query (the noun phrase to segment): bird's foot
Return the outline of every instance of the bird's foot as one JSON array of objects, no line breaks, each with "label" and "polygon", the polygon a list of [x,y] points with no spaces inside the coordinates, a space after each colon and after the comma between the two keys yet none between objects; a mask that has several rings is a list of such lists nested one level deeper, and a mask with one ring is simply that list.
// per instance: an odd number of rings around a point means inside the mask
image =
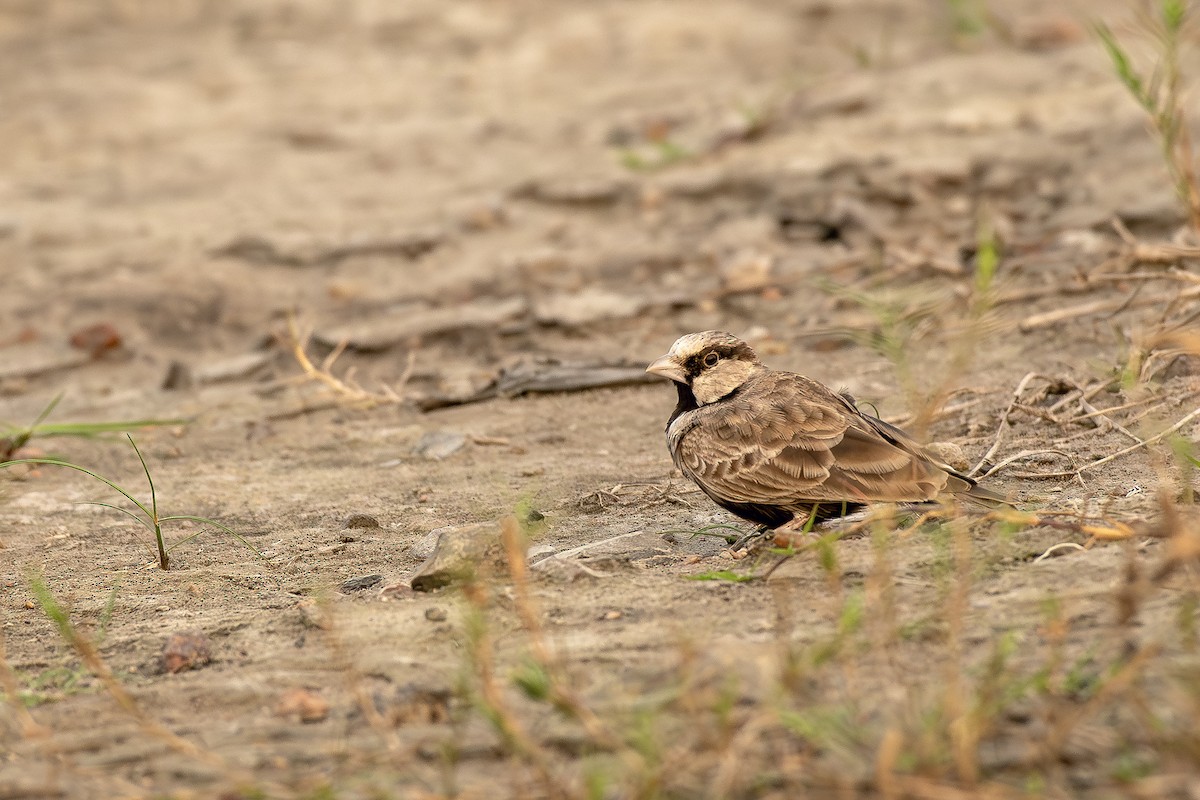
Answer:
[{"label": "bird's foot", "polygon": [[765,526],[759,526],[754,530],[742,536],[729,545],[729,551],[736,556],[739,553],[750,543],[763,537],[773,529]]}]

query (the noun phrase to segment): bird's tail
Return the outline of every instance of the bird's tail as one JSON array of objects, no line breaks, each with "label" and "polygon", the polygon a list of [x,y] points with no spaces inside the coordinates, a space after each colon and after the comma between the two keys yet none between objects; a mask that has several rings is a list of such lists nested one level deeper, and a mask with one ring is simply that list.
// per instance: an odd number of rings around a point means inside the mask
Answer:
[{"label": "bird's tail", "polygon": [[976,504],[991,509],[1014,508],[1013,502],[1007,498],[976,483],[960,496]]},{"label": "bird's tail", "polygon": [[1013,509],[1013,501],[997,493],[978,485],[974,479],[956,471],[950,471],[946,488],[954,497],[963,499],[975,505],[982,506],[986,509]]},{"label": "bird's tail", "polygon": [[1013,502],[998,493],[979,485],[975,480],[957,472],[951,472],[947,488],[957,497],[982,507],[991,509],[1014,508]]}]

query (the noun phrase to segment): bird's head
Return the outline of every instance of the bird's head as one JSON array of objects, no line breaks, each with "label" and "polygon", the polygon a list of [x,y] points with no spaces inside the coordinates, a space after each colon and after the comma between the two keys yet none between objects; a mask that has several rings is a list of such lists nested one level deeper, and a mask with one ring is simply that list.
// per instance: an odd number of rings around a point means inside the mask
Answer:
[{"label": "bird's head", "polygon": [[750,346],[733,335],[719,331],[707,331],[681,336],[665,355],[648,365],[647,372],[663,376],[690,389],[698,404],[703,405],[714,402],[728,395],[740,387],[761,364]]}]

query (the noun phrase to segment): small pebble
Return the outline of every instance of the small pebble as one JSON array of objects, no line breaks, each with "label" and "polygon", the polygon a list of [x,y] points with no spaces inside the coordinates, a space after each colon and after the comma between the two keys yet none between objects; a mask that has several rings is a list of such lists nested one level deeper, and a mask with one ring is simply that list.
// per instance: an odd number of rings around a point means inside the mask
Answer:
[{"label": "small pebble", "polygon": [[350,515],[343,524],[343,528],[351,529],[362,528],[379,528],[380,524],[376,518],[366,514],[356,513]]},{"label": "small pebble", "polygon": [[340,588],[341,592],[348,592],[361,591],[372,587],[382,582],[383,578],[382,574],[372,574],[347,580],[341,583]]},{"label": "small pebble", "polygon": [[448,617],[447,613],[444,609],[437,607],[432,607],[425,610],[425,618],[430,621],[437,622],[445,621]]},{"label": "small pebble", "polygon": [[188,670],[200,669],[212,662],[211,648],[207,636],[199,631],[185,631],[170,635],[164,646],[161,657],[161,664],[164,672],[173,674]]},{"label": "small pebble", "polygon": [[410,546],[409,550],[412,555],[418,558],[425,559],[429,558],[434,552],[441,535],[443,531],[448,530],[450,526],[435,529],[426,534]]},{"label": "small pebble", "polygon": [[306,599],[297,605],[301,624],[305,627],[326,630],[331,626],[328,617],[316,602],[312,600]]},{"label": "small pebble", "polygon": [[527,551],[526,557],[530,559],[551,555],[558,550],[552,545],[543,543],[531,546]]},{"label": "small pebble", "polygon": [[295,718],[304,723],[312,723],[319,722],[325,719],[329,712],[329,702],[314,692],[299,688],[295,688],[283,694],[276,707],[276,713],[280,716]]},{"label": "small pebble", "polygon": [[468,440],[464,434],[447,431],[429,431],[422,435],[415,446],[413,451],[415,455],[431,460],[440,460],[446,458],[462,449]]}]

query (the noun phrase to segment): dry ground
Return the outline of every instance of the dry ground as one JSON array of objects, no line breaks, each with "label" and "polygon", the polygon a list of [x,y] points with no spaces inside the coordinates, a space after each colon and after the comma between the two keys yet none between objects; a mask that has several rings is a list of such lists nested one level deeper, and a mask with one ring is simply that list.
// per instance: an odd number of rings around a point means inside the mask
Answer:
[{"label": "dry ground", "polygon": [[[1152,356],[1141,380],[1121,385],[1121,369],[1155,331],[1190,314],[1195,284],[1135,277],[1170,265],[1133,263],[1109,221],[1117,216],[1141,242],[1167,242],[1183,221],[1142,116],[1115,81],[1086,26],[1089,15],[1126,19],[1124,3],[991,2],[993,21],[974,31],[947,3],[787,0],[356,2],[1,2],[0,19],[0,420],[26,422],[64,391],[52,420],[188,419],[188,423],[138,432],[166,512],[209,515],[245,533],[264,558],[212,532],[178,547],[169,573],[155,569],[148,540],[128,518],[78,501],[114,498],[75,472],[10,468],[0,478],[0,613],[7,656],[31,718],[0,705],[0,797],[795,797],[799,792],[902,796],[1200,794],[1195,575],[1186,569],[1150,584],[1174,546],[1154,537],[1160,488],[1171,501],[1186,494],[1162,440],[1076,474],[1197,409],[1197,358]],[[714,570],[761,574],[772,561],[733,560],[718,540],[686,532],[729,521],[672,472],[661,434],[674,392],[660,384],[500,398],[423,413],[410,404],[332,408],[282,343],[289,311],[327,343],[358,343],[334,365],[371,390],[386,382],[410,396],[465,394],[517,357],[644,365],[683,332],[720,327],[749,337],[769,363],[845,387],[885,416],[904,420],[937,385],[953,390],[928,435],[961,445],[968,462],[1052,449],[1005,465],[988,482],[1029,508],[1067,512],[1067,528],[963,519],[828,541],[752,583],[687,580]],[[411,549],[437,527],[497,519],[528,504],[545,515],[534,544],[563,551],[598,542],[579,564],[461,592],[339,591],[344,580],[375,574],[401,584],[423,559]],[[142,711],[122,710],[51,622],[29,586],[40,575]],[[36,439],[30,444],[141,487],[136,459],[120,440]],[[167,635],[198,630],[211,640],[213,663],[194,671],[162,675],[158,659]],[[993,230],[1003,255],[987,309],[974,290],[980,231]],[[74,331],[108,323],[124,343],[92,360],[67,343]],[[1095,540],[1074,521],[1081,515],[1137,530],[1124,543]],[[315,722],[281,712],[282,697],[306,689]],[[352,514],[374,518],[379,527],[345,527]]]}]

